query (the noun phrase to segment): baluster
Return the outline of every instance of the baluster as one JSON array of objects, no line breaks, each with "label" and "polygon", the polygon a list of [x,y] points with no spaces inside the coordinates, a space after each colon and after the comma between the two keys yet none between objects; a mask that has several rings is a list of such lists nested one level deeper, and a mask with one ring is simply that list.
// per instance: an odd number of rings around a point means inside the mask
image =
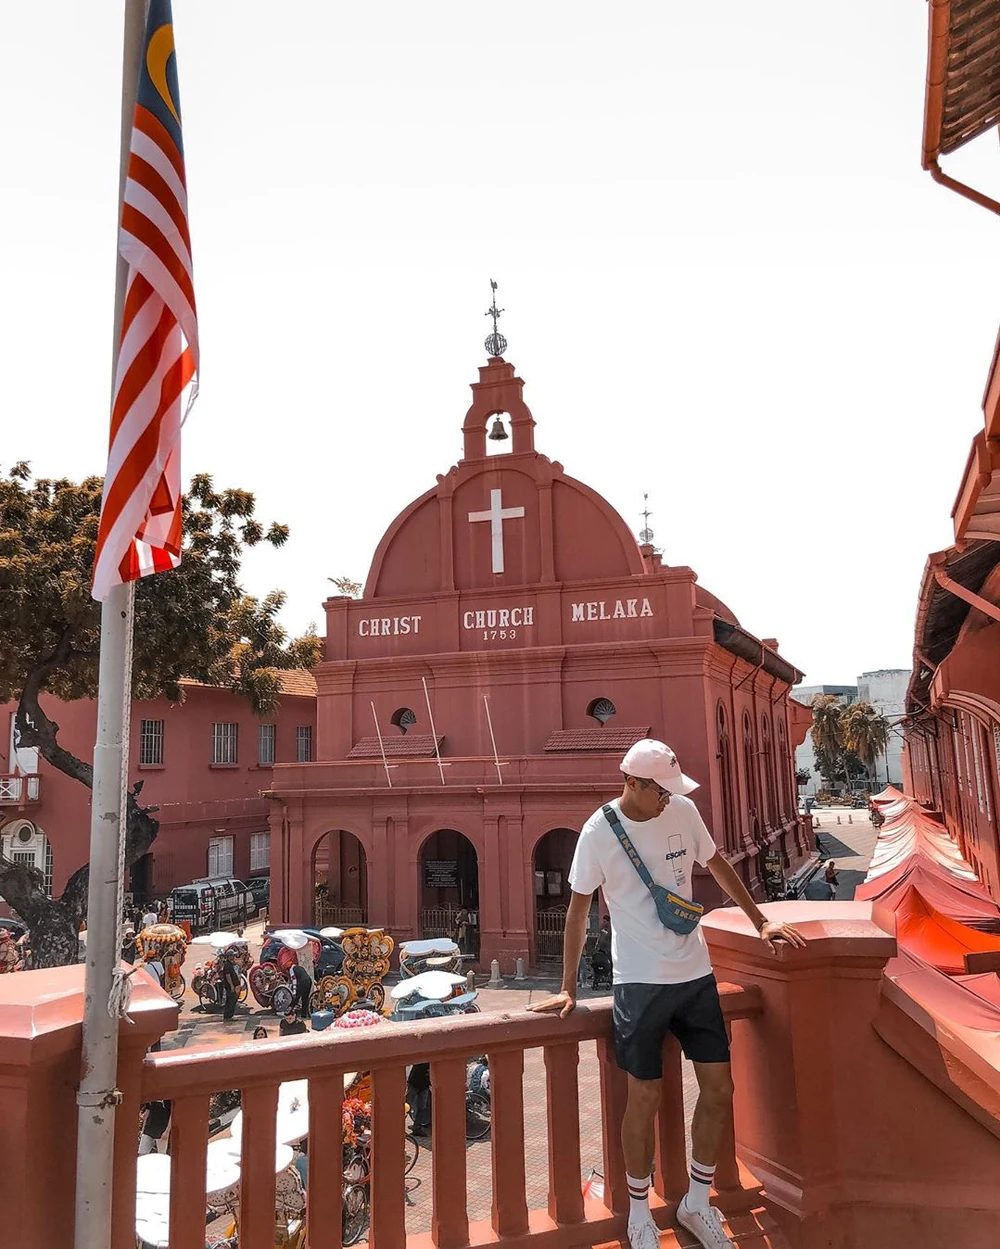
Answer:
[{"label": "baluster", "polygon": [[342,1249],[343,1140],[342,1110],[344,1097],[343,1074],[328,1077],[314,1078],[309,1081],[309,1151],[307,1206],[308,1242],[310,1249]]},{"label": "baluster", "polygon": [[621,1139],[621,1129],[627,1098],[627,1076],[617,1065],[612,1039],[605,1036],[598,1038],[597,1044],[600,1075],[604,1164],[605,1204],[612,1212],[620,1214],[628,1211],[628,1196]]},{"label": "baluster", "polygon": [[180,1098],[172,1102],[170,1132],[171,1166],[170,1170],[169,1241],[172,1249],[205,1249],[206,1180],[209,1105],[206,1096]]},{"label": "baluster", "polygon": [[547,1121],[549,1184],[548,1210],[551,1218],[558,1224],[571,1224],[583,1221],[584,1213],[581,1179],[578,1078],[579,1050],[578,1042],[547,1045],[543,1048],[546,1073]]},{"label": "baluster", "polygon": [[[140,1123],[141,1057],[123,1049],[119,1063],[118,1086],[122,1094],[122,1101],[116,1111],[114,1145],[114,1169],[112,1231],[112,1249],[135,1249],[136,1167],[137,1136]],[[125,1053],[131,1058],[130,1062],[123,1061]]]},{"label": "baluster", "polygon": [[[720,1193],[738,1191],[742,1188],[737,1160],[733,1117],[731,1111],[725,1125],[720,1142],[715,1179],[715,1190]],[[726,1027],[731,1047],[732,1043],[732,1023],[727,1020]]]},{"label": "baluster", "polygon": [[685,1115],[680,1044],[673,1035],[668,1035],[663,1048],[663,1075],[661,1103],[656,1120],[656,1156],[654,1170],[654,1189],[663,1201],[678,1201],[688,1189],[688,1170],[686,1152]]},{"label": "baluster", "polygon": [[261,1088],[244,1089],[242,1095],[242,1140],[239,1237],[240,1249],[273,1249],[275,1226],[275,1187],[277,1084]]},{"label": "baluster", "polygon": [[405,1066],[394,1066],[372,1072],[371,1215],[369,1242],[371,1249],[402,1249],[406,1241],[405,1221],[404,1143],[405,1129]]},{"label": "baluster", "polygon": [[467,1208],[466,1135],[465,1095],[467,1074],[465,1061],[461,1059],[447,1059],[431,1063],[432,1099],[432,1125],[434,1146],[432,1178],[432,1242],[441,1249],[461,1249],[469,1243],[469,1224]]},{"label": "baluster", "polygon": [[526,1194],[523,1098],[523,1050],[513,1050],[489,1055],[492,1113],[492,1226],[497,1235],[501,1237],[524,1235],[528,1229]]}]

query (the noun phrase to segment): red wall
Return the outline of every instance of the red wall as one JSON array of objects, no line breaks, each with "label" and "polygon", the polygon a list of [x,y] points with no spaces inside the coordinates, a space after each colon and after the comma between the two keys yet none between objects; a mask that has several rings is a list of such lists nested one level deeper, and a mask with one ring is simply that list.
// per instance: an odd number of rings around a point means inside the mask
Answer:
[{"label": "red wall", "polygon": [[[296,759],[296,726],[315,725],[315,699],[307,696],[283,696],[277,715],[262,721],[254,717],[244,701],[226,691],[187,685],[185,703],[174,706],[164,699],[134,703],[131,715],[130,778],[143,781],[142,804],[159,806],[160,831],[152,850],[155,857],[154,891],[160,894],[207,872],[207,840],[218,832],[234,835],[234,871],[238,878],[249,873],[249,834],[268,830],[269,803],[259,795],[271,786],[272,768],[257,766],[259,723],[276,723],[276,761],[290,762]],[[18,809],[0,806],[0,822],[23,817],[38,825],[50,840],[53,852],[53,891],[58,895],[70,875],[89,857],[90,791],[40,760],[39,800]],[[42,700],[46,713],[59,724],[59,742],[81,759],[92,760],[96,721],[96,704],[90,700],[63,704],[52,698]],[[234,766],[212,766],[212,727],[214,722],[238,723],[238,763]],[[163,766],[139,766],[139,738],[142,719],[164,720]],[[0,706],[0,723],[3,727],[0,773],[13,771],[8,755],[9,723],[15,705]]]}]

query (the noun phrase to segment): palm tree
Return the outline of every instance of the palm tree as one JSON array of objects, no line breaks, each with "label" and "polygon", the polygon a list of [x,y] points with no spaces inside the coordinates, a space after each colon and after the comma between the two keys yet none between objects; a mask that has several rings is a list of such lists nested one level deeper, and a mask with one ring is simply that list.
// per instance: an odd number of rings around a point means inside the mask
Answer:
[{"label": "palm tree", "polygon": [[865,766],[871,779],[877,756],[885,753],[889,734],[889,721],[867,702],[857,702],[844,709],[841,719],[844,746],[855,754]]},{"label": "palm tree", "polygon": [[832,694],[819,694],[812,700],[813,723],[811,732],[814,745],[816,749],[826,755],[829,760],[841,762],[848,789],[850,785],[844,754],[844,736],[842,718],[844,709],[839,697]]}]

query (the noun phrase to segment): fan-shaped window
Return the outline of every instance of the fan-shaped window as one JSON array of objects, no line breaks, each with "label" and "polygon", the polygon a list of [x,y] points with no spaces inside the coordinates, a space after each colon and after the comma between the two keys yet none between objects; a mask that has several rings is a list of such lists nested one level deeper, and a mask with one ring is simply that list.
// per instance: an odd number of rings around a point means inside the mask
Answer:
[{"label": "fan-shaped window", "polygon": [[417,723],[417,718],[414,712],[409,708],[403,707],[396,710],[391,717],[391,723],[401,731],[402,735],[406,733],[410,727]]},{"label": "fan-shaped window", "polygon": [[594,700],[590,703],[587,709],[587,715],[596,720],[603,726],[616,714],[616,710],[615,706],[611,700],[603,697]]}]

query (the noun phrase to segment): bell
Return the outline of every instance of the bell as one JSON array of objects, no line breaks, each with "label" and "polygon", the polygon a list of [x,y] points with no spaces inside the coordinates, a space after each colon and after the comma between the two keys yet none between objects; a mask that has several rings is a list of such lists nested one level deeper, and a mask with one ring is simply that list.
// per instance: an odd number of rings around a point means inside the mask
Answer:
[{"label": "bell", "polygon": [[497,416],[494,421],[493,426],[487,438],[492,441],[500,441],[507,440],[509,437],[499,416]]}]

